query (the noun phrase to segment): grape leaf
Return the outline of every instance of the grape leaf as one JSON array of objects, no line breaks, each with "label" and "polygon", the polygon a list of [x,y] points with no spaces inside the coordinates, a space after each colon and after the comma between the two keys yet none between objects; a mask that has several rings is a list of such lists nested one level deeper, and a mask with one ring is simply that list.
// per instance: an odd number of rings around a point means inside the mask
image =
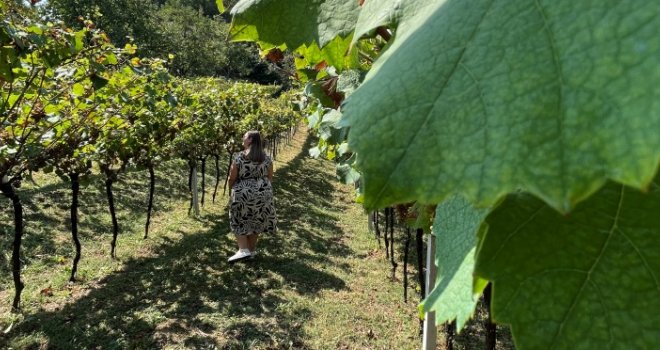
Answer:
[{"label": "grape leaf", "polygon": [[424,312],[436,311],[436,322],[439,324],[456,319],[457,329],[461,329],[472,315],[485,285],[481,285],[476,290],[473,288],[475,257],[477,234],[489,210],[474,208],[467,200],[458,196],[454,196],[437,206],[433,227],[433,231],[436,237],[436,246],[435,263],[438,268],[435,287],[422,303]]},{"label": "grape leaf", "polygon": [[295,51],[301,56],[295,58],[296,69],[302,69],[306,67],[313,67],[321,62],[325,62],[329,66],[335,67],[337,71],[342,71],[349,68],[354,68],[359,65],[357,49],[350,52],[348,51],[351,40],[350,36],[345,39],[337,37],[331,41],[321,50],[316,43],[302,46]]},{"label": "grape leaf", "polygon": [[362,85],[345,101],[344,124],[351,126],[350,148],[360,154],[358,168],[362,170],[365,189],[365,205],[370,208],[418,200],[425,203],[437,203],[456,191],[480,206],[490,206],[505,194],[520,188],[538,196],[555,208],[565,212],[598,189],[609,179],[639,188],[648,186],[660,164],[660,91],[657,58],[660,51],[659,30],[660,6],[652,2],[624,1],[518,1],[450,0],[438,4],[434,11],[425,11],[410,19],[405,37],[397,36],[391,46],[374,65]]},{"label": "grape leaf", "polygon": [[345,70],[339,77],[337,83],[337,90],[343,93],[347,96],[351,96],[349,95],[358,88],[361,83],[362,75],[359,70]]},{"label": "grape leaf", "polygon": [[336,168],[336,172],[337,176],[342,183],[347,184],[353,184],[360,179],[360,173],[353,168],[351,164],[344,163],[346,164],[339,164]]},{"label": "grape leaf", "polygon": [[493,315],[497,321],[511,324],[517,347],[521,349],[651,349],[660,345],[660,253],[660,176],[651,186],[649,193],[642,193],[635,189],[611,182],[566,216],[560,214],[538,199],[528,195],[511,195],[487,217],[488,230],[477,254],[476,274],[493,281]]},{"label": "grape leaf", "polygon": [[256,41],[263,50],[284,45],[289,48],[296,49],[304,44],[308,45],[316,41],[321,48],[338,36],[346,37],[354,30],[359,10],[357,0],[318,0],[296,1],[270,0],[242,0],[234,6],[231,12],[233,19],[230,34],[233,41]]},{"label": "grape leaf", "polygon": [[401,24],[405,24],[408,19],[414,19],[417,14],[427,11],[428,6],[437,6],[445,1],[423,0],[411,1],[403,2],[399,0],[366,0],[360,12],[357,21],[353,41],[354,44],[359,39],[364,37],[378,27],[382,26],[389,27],[392,29],[396,28],[397,36],[401,36],[402,32],[405,32],[405,25],[401,28],[397,28]]}]

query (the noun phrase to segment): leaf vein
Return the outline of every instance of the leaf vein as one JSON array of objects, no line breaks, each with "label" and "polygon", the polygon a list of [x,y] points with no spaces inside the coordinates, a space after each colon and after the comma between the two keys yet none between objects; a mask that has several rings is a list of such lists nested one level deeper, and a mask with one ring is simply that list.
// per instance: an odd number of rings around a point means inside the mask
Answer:
[{"label": "leaf vein", "polygon": [[528,224],[534,220],[541,212],[546,207],[544,203],[540,203],[539,207],[533,212],[527,220],[523,222],[517,227],[507,235],[507,237],[503,240],[498,249],[493,255],[489,261],[490,262],[494,261],[510,240],[518,233]]},{"label": "leaf vein", "polygon": [[478,189],[477,202],[481,202],[481,200],[485,175],[486,161],[489,156],[489,146],[488,148],[489,140],[489,119],[488,107],[484,96],[484,92],[480,83],[476,77],[468,67],[460,62],[460,65],[467,73],[473,80],[479,93],[479,99],[482,105],[483,109],[483,122],[484,124],[482,129],[483,131],[483,159],[481,163]]},{"label": "leaf vein", "polygon": [[557,121],[559,147],[558,150],[559,154],[560,170],[559,178],[560,178],[562,192],[564,202],[561,209],[565,211],[570,207],[570,203],[565,203],[566,199],[565,197],[568,190],[566,185],[567,181],[565,176],[566,172],[566,162],[564,148],[565,141],[564,138],[564,121],[565,117],[564,92],[564,88],[565,84],[564,79],[563,72],[555,37],[551,29],[547,15],[539,0],[535,0],[536,7],[544,23],[544,30],[547,35],[552,54],[553,63],[557,72],[558,82],[558,111],[559,113]]},{"label": "leaf vein", "polygon": [[608,247],[610,241],[615,232],[618,228],[618,222],[623,204],[625,188],[626,187],[622,185],[616,213],[614,221],[602,246],[598,255],[590,268],[582,285],[576,294],[571,305],[565,314],[555,335],[551,343],[551,348],[555,348],[559,337],[561,334],[566,323],[576,306],[587,284],[591,279],[591,275],[603,256]]},{"label": "leaf vein", "polygon": [[497,313],[506,314],[506,311],[509,307],[515,300],[520,291],[523,290],[523,286],[530,282],[536,282],[536,279],[550,273],[555,272],[566,272],[583,274],[587,274],[589,272],[585,270],[576,269],[564,268],[555,268],[551,269],[546,269],[529,276],[521,281],[517,286],[516,289],[505,305],[502,310]]},{"label": "leaf vein", "polygon": [[613,327],[612,327],[610,311],[607,307],[607,303],[606,303],[601,291],[600,287],[593,281],[588,281],[594,288],[599,297],[598,299],[602,307],[605,312],[605,320],[607,324],[607,327],[609,339],[609,344],[611,348],[614,341],[614,336],[612,332]]},{"label": "leaf vein", "polygon": [[649,264],[647,260],[644,256],[641,251],[638,247],[633,241],[624,231],[617,227],[616,232],[620,233],[630,244],[634,249],[637,254],[654,281],[657,289],[660,291],[660,281]]}]

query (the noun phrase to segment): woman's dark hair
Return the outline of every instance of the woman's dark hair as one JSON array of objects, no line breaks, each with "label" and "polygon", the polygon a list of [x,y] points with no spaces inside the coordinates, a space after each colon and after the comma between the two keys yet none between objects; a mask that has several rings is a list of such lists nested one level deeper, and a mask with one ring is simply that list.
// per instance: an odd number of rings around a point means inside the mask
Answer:
[{"label": "woman's dark hair", "polygon": [[257,162],[263,162],[265,159],[265,153],[263,147],[263,143],[259,131],[253,130],[247,132],[247,136],[251,141],[248,152],[247,152],[246,156],[249,160]]}]

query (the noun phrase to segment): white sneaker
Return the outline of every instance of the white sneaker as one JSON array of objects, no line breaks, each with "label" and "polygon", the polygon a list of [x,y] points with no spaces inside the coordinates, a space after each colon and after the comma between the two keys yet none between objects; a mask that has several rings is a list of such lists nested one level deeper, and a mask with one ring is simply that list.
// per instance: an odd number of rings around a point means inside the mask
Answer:
[{"label": "white sneaker", "polygon": [[250,257],[252,256],[249,250],[247,249],[239,249],[235,254],[228,259],[228,263],[233,263]]}]

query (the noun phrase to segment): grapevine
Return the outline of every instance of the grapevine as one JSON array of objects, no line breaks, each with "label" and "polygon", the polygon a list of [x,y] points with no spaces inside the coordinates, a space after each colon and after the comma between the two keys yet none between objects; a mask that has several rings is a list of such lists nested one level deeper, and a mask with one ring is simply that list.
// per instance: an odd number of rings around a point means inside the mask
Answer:
[{"label": "grapevine", "polygon": [[298,113],[288,111],[287,95],[278,99],[269,97],[275,88],[227,81],[215,78],[191,80],[172,77],[167,71],[168,61],[135,57],[136,47],[130,43],[123,48],[114,47],[105,34],[88,21],[84,20],[85,27],[77,32],[60,24],[42,24],[38,20],[7,8],[4,3],[0,5],[0,40],[2,45],[0,79],[0,188],[4,196],[11,200],[14,214],[14,237],[11,261],[15,290],[12,306],[15,311],[20,310],[21,293],[24,287],[21,277],[21,243],[24,227],[23,208],[18,190],[25,174],[38,171],[54,172],[66,181],[70,181],[73,195],[70,210],[72,238],[75,249],[70,281],[75,282],[82,249],[77,233],[80,184],[90,174],[99,171],[103,174],[112,222],[111,256],[115,258],[119,225],[115,212],[113,186],[125,169],[148,169],[150,178],[145,235],[147,239],[155,191],[155,168],[164,161],[178,157],[186,159],[193,167],[199,159],[235,152],[242,134],[250,128],[262,129],[266,137],[275,138],[297,122]]}]

